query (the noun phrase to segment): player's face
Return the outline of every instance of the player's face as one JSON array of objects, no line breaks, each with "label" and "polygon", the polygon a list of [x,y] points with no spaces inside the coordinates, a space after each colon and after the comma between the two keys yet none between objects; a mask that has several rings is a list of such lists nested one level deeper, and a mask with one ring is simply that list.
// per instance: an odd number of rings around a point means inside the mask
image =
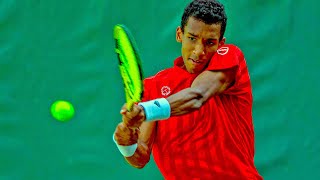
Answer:
[{"label": "player's face", "polygon": [[225,38],[219,42],[221,25],[219,24],[213,24],[209,25],[193,17],[190,17],[187,23],[184,28],[184,32],[183,33],[181,27],[177,27],[176,37],[178,42],[181,42],[182,46],[181,50],[185,68],[189,73],[198,73],[204,70],[210,60],[216,51],[217,51],[218,47],[224,44]]}]

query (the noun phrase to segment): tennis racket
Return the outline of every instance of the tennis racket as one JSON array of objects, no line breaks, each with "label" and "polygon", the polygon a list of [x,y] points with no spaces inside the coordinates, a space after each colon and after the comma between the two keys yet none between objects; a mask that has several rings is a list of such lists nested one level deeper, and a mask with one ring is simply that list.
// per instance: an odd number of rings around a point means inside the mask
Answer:
[{"label": "tennis racket", "polygon": [[135,41],[129,30],[125,25],[121,24],[114,25],[114,29],[115,49],[118,58],[120,74],[122,78],[124,86],[124,90],[128,112],[132,109],[133,104],[140,101],[142,97],[143,93],[143,75],[140,57]]}]

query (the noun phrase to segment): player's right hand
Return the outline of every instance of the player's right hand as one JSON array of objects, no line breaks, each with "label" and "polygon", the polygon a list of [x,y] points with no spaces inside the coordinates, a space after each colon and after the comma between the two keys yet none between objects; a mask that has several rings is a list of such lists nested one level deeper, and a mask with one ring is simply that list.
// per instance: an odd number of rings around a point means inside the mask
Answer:
[{"label": "player's right hand", "polygon": [[137,143],[139,131],[139,129],[136,129],[128,127],[124,122],[122,122],[117,125],[117,126],[114,133],[114,138],[118,145],[128,146]]},{"label": "player's right hand", "polygon": [[134,128],[139,128],[141,125],[145,120],[146,119],[144,110],[142,106],[134,104],[131,110],[132,111],[128,111],[126,107],[126,104],[124,104],[121,109],[120,114],[122,114],[122,120],[124,124],[130,128],[136,129]]}]

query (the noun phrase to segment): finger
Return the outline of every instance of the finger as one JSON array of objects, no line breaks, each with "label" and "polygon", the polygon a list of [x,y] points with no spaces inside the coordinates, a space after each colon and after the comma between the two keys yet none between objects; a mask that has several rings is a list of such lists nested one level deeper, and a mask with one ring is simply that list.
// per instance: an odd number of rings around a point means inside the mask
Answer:
[{"label": "finger", "polygon": [[145,119],[145,113],[143,107],[139,105],[135,105],[133,108],[133,111],[129,113],[126,114],[126,118],[134,120],[135,123],[141,124]]},{"label": "finger", "polygon": [[120,114],[125,114],[127,112],[126,103],[121,107]]},{"label": "finger", "polygon": [[123,115],[122,120],[125,125],[130,128],[134,128],[139,127],[138,118],[134,118],[126,116],[129,114],[125,114],[127,115]]},{"label": "finger", "polygon": [[116,128],[114,135],[114,138],[117,143],[117,144],[122,145],[130,145],[136,143],[136,142],[138,138],[138,131],[129,128],[125,125],[123,123],[119,123],[117,127]]},{"label": "finger", "polygon": [[126,109],[121,109],[120,112],[120,114],[124,115],[127,111]]},{"label": "finger", "polygon": [[124,111],[126,112],[122,113],[123,117],[124,117],[129,120],[130,120],[136,119],[137,115],[139,114],[141,110],[135,106],[137,106],[138,105],[134,105],[131,111]]},{"label": "finger", "polygon": [[135,105],[134,109],[134,113],[136,113],[135,118],[139,120],[141,122],[143,122],[145,119],[145,113],[143,107],[139,105]]},{"label": "finger", "polygon": [[125,115],[123,115],[122,118],[123,123],[128,126],[130,126],[131,122],[130,121],[132,120]]},{"label": "finger", "polygon": [[133,117],[135,117],[140,114],[140,113],[142,109],[143,108],[139,105],[134,104],[131,112],[130,112]]}]

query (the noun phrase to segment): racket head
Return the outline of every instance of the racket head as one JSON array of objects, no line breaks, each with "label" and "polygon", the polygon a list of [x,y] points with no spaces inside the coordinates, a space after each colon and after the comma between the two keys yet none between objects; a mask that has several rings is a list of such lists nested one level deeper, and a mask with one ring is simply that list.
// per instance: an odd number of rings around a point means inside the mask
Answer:
[{"label": "racket head", "polygon": [[117,55],[119,68],[121,77],[122,77],[127,106],[127,110],[130,111],[134,103],[141,101],[142,96],[143,92],[143,74],[140,56],[136,43],[130,31],[125,25],[121,24],[114,25],[114,31],[113,33],[115,41],[115,51]]}]

